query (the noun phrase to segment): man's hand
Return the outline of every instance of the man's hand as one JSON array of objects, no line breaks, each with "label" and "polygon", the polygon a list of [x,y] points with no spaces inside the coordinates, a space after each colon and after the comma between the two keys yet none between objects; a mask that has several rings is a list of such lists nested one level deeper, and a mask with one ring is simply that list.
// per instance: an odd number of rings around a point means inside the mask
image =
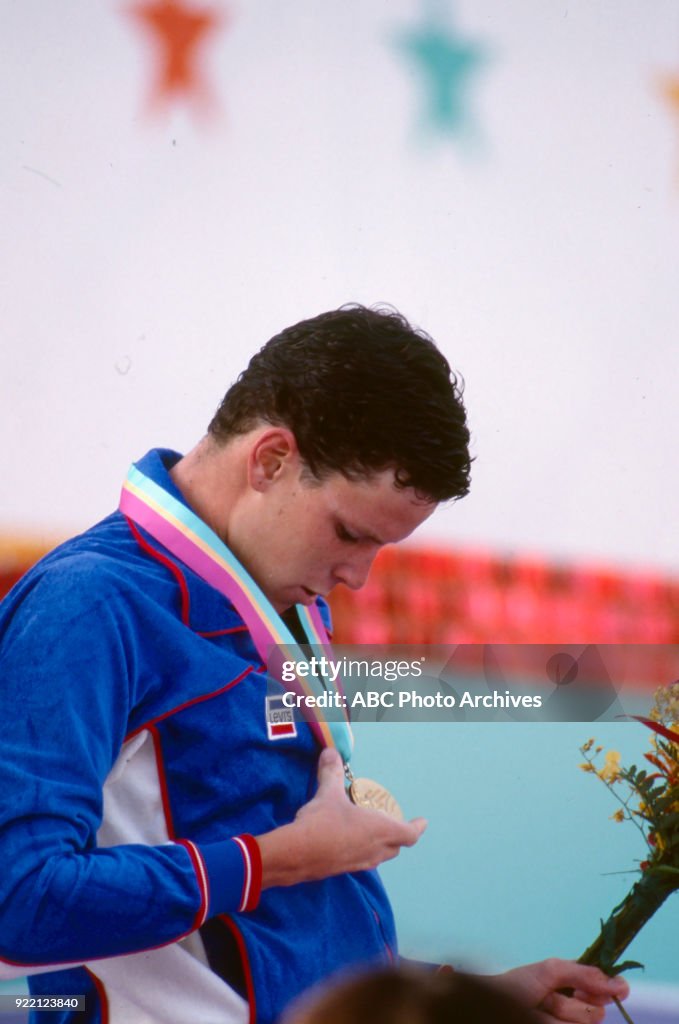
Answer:
[{"label": "man's hand", "polygon": [[414,846],[426,827],[426,821],[420,817],[409,822],[398,822],[382,812],[357,807],[347,798],[342,760],[336,750],[325,749],[319,758],[317,791],[313,799],[303,806],[292,823],[256,837],[262,854],[263,888],[319,879],[339,874],[373,868],[398,854],[402,846]]},{"label": "man's hand", "polygon": [[[604,1006],[616,998],[623,1000],[629,993],[629,987],[622,977],[610,978],[597,968],[578,964],[574,962],[554,958],[514,969],[494,978],[498,985],[520,1002],[537,1011],[538,1019],[547,1024],[566,1022],[573,1024],[597,1024],[605,1018]],[[561,994],[562,989],[574,991],[572,996]]]}]

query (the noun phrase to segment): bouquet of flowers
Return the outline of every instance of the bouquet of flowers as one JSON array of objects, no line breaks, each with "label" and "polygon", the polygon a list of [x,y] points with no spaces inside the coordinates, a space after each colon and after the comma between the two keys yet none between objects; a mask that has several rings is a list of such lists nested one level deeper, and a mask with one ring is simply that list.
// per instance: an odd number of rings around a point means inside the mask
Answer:
[{"label": "bouquet of flowers", "polygon": [[[578,962],[597,966],[611,976],[641,964],[632,961],[618,962],[621,955],[641,929],[674,890],[679,889],[679,681],[656,691],[654,704],[648,718],[636,718],[651,730],[650,749],[644,756],[647,767],[622,767],[617,751],[608,751],[602,759],[602,750],[591,738],[580,748],[585,760],[581,768],[596,775],[608,788],[620,805],[612,816],[617,821],[630,821],[639,829],[645,844],[645,858],[639,862],[640,876],[624,899],[601,925],[600,934],[580,958]],[[626,1020],[631,1020],[622,1007],[618,1004]]]}]

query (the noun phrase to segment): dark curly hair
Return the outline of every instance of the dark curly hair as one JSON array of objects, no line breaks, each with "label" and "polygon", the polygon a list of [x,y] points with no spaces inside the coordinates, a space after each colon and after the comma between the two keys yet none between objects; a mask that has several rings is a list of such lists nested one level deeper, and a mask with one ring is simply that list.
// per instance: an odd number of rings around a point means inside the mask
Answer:
[{"label": "dark curly hair", "polygon": [[539,1024],[539,1017],[504,993],[490,981],[464,973],[453,972],[445,973],[401,963],[338,976],[334,981],[304,995],[285,1014],[282,1024]]},{"label": "dark curly hair", "polygon": [[351,304],[290,326],[271,339],[254,357],[225,396],[207,431],[219,444],[248,431],[261,421],[288,427],[295,436],[299,451],[311,474],[319,480],[335,470],[352,479],[393,467],[398,487],[412,486],[420,495],[437,502],[467,495],[470,475],[469,436],[460,383],[429,336],[412,328],[404,317],[390,307],[369,308]]}]

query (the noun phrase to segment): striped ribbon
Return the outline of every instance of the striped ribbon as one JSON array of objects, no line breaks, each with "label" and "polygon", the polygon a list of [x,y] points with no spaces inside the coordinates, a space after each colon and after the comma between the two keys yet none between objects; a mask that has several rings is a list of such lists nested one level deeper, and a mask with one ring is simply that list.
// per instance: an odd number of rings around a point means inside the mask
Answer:
[{"label": "striped ribbon", "polygon": [[[231,602],[249,630],[262,661],[266,664],[275,647],[276,661],[307,662],[304,653],[291,632],[257,584],[216,533],[189,508],[165,490],[133,464],[123,485],[119,507],[120,511],[145,530],[174,556],[227,598]],[[319,744],[336,748],[347,766],[353,749],[353,736],[345,710],[343,720],[328,721],[322,708],[303,706],[303,713]],[[301,625],[310,645],[322,648],[327,657],[331,657],[330,641],[315,603],[308,608],[302,605],[296,606]],[[308,677],[296,674],[294,681],[284,685],[301,697],[316,697],[335,691],[329,679],[320,679],[310,671]]]}]

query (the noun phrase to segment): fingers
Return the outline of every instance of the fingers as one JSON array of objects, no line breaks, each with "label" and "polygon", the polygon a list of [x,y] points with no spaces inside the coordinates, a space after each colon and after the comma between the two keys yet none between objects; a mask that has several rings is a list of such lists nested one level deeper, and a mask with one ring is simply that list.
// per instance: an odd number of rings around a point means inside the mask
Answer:
[{"label": "fingers", "polygon": [[[590,1003],[597,1006],[605,1006],[610,1003],[611,997],[609,994],[604,995],[579,991],[572,992],[572,997],[580,1000],[586,1003]],[[622,999],[623,995],[616,997]]]},{"label": "fingers", "polygon": [[546,1013],[546,1021],[568,1022],[568,1024],[598,1024],[605,1019],[605,1009],[601,1006],[596,1005],[556,993],[552,993],[545,998],[540,1006],[540,1010]]},{"label": "fingers", "polygon": [[323,816],[326,826],[332,828],[336,835],[344,833],[347,848],[354,844],[365,849],[372,866],[397,856],[401,848],[414,846],[426,828],[427,822],[422,818],[415,818],[411,821],[398,820],[383,811],[354,804],[347,796],[343,762],[336,750],[326,748],[320,755],[318,765],[318,790],[311,803],[301,809],[300,814],[306,816],[310,813]]},{"label": "fingers", "polygon": [[419,839],[427,828],[428,824],[427,820],[421,817],[419,817],[411,820],[407,823],[411,830],[410,838],[404,841],[402,845],[409,846],[413,846]]},{"label": "fingers", "polygon": [[402,847],[411,847],[415,845],[427,827],[427,821],[423,818],[416,818],[409,821],[400,821],[390,817],[385,811],[352,806],[352,811],[360,815],[360,820],[370,824],[370,828],[376,837],[381,837],[384,843],[394,850],[392,856],[396,856]]},{"label": "fingers", "polygon": [[325,748],[319,757],[317,773],[318,783],[318,795],[322,797],[337,790],[343,797],[345,785],[344,768],[342,760],[337,750],[332,748]]},{"label": "fingers", "polygon": [[584,1001],[601,1002],[610,1002],[614,997],[623,1000],[629,995],[629,986],[623,977],[610,977],[603,973],[599,968],[570,962],[557,960],[553,962],[559,975],[559,982],[558,987],[568,986],[575,990],[575,995]]},{"label": "fingers", "polygon": [[556,989],[568,986],[571,993],[567,995],[559,991],[550,991],[539,1004],[539,1009],[546,1014],[545,1021],[560,1021],[572,1024],[598,1024],[605,1019],[605,1006],[614,998],[625,999],[629,993],[629,986],[622,977],[611,978],[597,968],[557,959],[546,961],[546,967],[552,976],[551,988]]},{"label": "fingers", "polygon": [[[344,800],[346,784],[343,760],[335,748],[325,748],[320,754],[317,772],[318,784],[317,797],[323,799],[328,796],[340,795]],[[426,829],[428,822],[423,818],[415,818],[410,821],[400,823],[390,819],[393,823],[393,840],[399,846],[413,846],[418,840]],[[364,814],[379,814],[385,817],[384,812],[360,808]]]},{"label": "fingers", "polygon": [[602,1019],[603,1007],[614,999],[625,999],[629,993],[629,987],[623,978],[610,978],[597,968],[557,958],[551,958],[540,962],[513,969],[496,978],[497,983],[523,1004],[541,1011],[545,1022],[563,1021],[578,1024],[585,1022],[596,1024]]}]

